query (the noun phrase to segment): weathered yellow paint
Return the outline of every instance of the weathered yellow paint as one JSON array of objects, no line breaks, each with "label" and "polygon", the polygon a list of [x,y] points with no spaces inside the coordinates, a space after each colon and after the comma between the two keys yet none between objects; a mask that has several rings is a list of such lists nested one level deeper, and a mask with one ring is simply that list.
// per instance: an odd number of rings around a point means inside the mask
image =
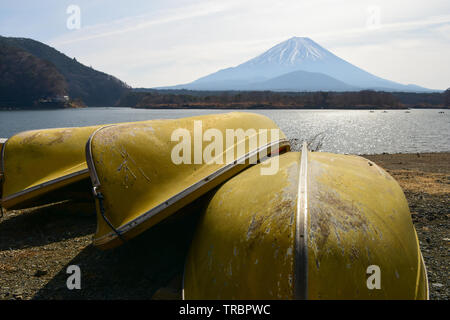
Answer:
[{"label": "weathered yellow paint", "polygon": [[[326,153],[308,153],[306,171],[306,256],[297,261],[293,256],[300,243],[296,240],[296,224],[302,213],[298,211],[298,200],[303,201],[299,194],[299,173],[301,155],[297,153],[287,153],[279,156],[280,170],[275,176],[262,176],[258,167],[265,163],[250,168],[223,184],[211,199],[200,222],[190,249],[186,264],[184,278],[184,295],[186,299],[293,299],[299,297],[299,291],[304,290],[307,299],[426,299],[428,290],[425,269],[415,231],[404,194],[395,180],[377,165],[361,157]],[[372,265],[379,265],[381,273],[381,288],[370,290],[367,286],[367,268]],[[298,287],[295,280],[301,278],[302,263],[307,266],[305,287]]]},{"label": "weathered yellow paint", "polygon": [[[88,162],[94,186],[102,194],[106,218],[124,239],[130,239],[164,219],[188,203],[199,197],[246,167],[249,163],[239,164],[224,174],[204,181],[210,175],[217,172],[227,166],[222,152],[214,156],[223,159],[223,163],[207,163],[176,164],[172,161],[171,154],[174,147],[181,142],[170,140],[175,129],[187,129],[191,136],[191,160],[194,161],[194,122],[201,120],[203,133],[210,129],[218,129],[222,134],[223,146],[226,146],[226,129],[256,129],[256,136],[260,136],[258,129],[278,129],[274,122],[265,116],[246,113],[229,113],[170,120],[154,120],[138,123],[106,127],[96,132],[91,138],[87,148],[90,152]],[[94,239],[94,244],[104,249],[120,245],[122,242],[103,217],[98,204],[98,227]],[[257,149],[249,145],[247,136],[233,144],[234,155],[233,160],[237,160],[239,145],[243,145],[246,154]],[[203,181],[202,186],[174,200],[173,197],[179,197],[180,193]],[[276,142],[286,137],[279,131],[280,137],[268,135],[268,142]],[[212,142],[203,142],[202,151]]]},{"label": "weathered yellow paint", "polygon": [[280,169],[277,175],[260,175],[260,165],[249,168],[222,185],[214,195],[198,225],[187,260],[184,278],[184,299],[292,299],[294,295],[294,273],[295,227],[298,186],[298,153],[291,153],[280,156]]},{"label": "weathered yellow paint", "polygon": [[3,147],[7,140],[6,138],[0,138],[0,210],[2,210],[2,206],[1,201],[3,190],[3,186],[4,176],[1,159],[2,159],[2,155]]},{"label": "weathered yellow paint", "polygon": [[[423,261],[406,199],[399,185],[388,173],[372,162],[361,157],[322,153],[311,153],[309,157],[308,196],[308,298],[313,299],[427,299],[427,291]],[[369,276],[366,272],[369,265],[376,265],[380,267],[381,275],[380,289],[368,289],[366,281]]]},{"label": "weathered yellow paint", "polygon": [[13,208],[52,191],[67,185],[89,177],[86,163],[84,150],[86,142],[93,131],[101,126],[93,126],[91,127],[67,128],[36,130],[19,133],[9,138],[3,147],[2,159],[4,175],[2,198],[2,206],[6,208]]}]

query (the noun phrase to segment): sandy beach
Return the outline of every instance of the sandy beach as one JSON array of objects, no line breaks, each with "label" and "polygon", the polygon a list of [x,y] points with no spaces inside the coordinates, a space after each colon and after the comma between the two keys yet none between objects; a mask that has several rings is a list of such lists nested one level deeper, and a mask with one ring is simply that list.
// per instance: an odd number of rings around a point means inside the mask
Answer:
[{"label": "sandy beach", "polygon": [[[67,201],[35,208],[5,212],[0,219],[0,299],[180,299],[183,264],[202,204],[198,202],[192,204],[182,213],[116,249],[102,252],[90,245],[96,228],[95,208],[88,194],[84,203]],[[420,154],[387,154],[364,156],[387,170],[399,183],[403,189],[409,204],[413,221],[418,234],[428,274],[431,299],[449,299],[450,236],[449,232],[450,202],[450,153],[424,153]],[[67,266],[77,264],[82,270],[82,290],[68,290],[66,286]]]}]

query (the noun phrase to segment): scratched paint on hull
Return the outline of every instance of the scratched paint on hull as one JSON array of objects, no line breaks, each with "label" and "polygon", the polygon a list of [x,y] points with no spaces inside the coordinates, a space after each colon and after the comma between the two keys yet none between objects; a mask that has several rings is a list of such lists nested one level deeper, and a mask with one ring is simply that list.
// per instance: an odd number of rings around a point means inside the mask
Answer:
[{"label": "scratched paint on hull", "polygon": [[[308,243],[309,253],[308,260],[309,286],[308,298],[315,299],[426,299],[426,287],[423,280],[418,279],[424,268],[407,202],[399,185],[391,176],[375,164],[361,157],[322,153],[311,153],[309,167],[309,222]],[[381,290],[368,290],[366,283],[367,277],[366,270],[371,264],[381,267]],[[328,281],[323,281],[324,274],[331,275]]]},{"label": "scratched paint on hull", "polygon": [[[200,163],[176,164],[171,157],[172,151],[179,141],[171,141],[172,133],[178,129],[186,129],[195,140],[195,121],[201,121],[203,130],[215,129],[221,132],[223,138],[222,145],[226,146],[226,129],[240,129],[244,131],[255,129],[257,142],[260,137],[259,129],[269,130],[266,143],[277,143],[286,137],[279,131],[279,136],[269,134],[271,129],[279,129],[274,122],[265,116],[248,113],[234,113],[211,115],[171,120],[152,120],[140,123],[106,127],[93,134],[88,144],[90,154],[89,165],[94,186],[104,195],[105,216],[124,238],[130,239],[166,218],[188,203],[196,199],[222,182],[236,174],[248,166],[248,162],[241,164],[234,164],[237,160],[239,146],[243,146],[246,155],[257,151],[259,146],[253,147],[249,142],[249,137],[237,139],[230,149],[234,150],[234,157],[230,163],[234,165],[230,170],[212,178],[207,178],[223,169],[229,163]],[[98,209],[98,226],[93,244],[105,249],[122,244],[105,220]],[[181,197],[177,197],[200,182],[204,183]],[[209,143],[204,142],[200,149],[202,156]],[[190,145],[192,157],[195,153],[195,142]],[[225,154],[226,150],[216,155],[218,157]]]}]

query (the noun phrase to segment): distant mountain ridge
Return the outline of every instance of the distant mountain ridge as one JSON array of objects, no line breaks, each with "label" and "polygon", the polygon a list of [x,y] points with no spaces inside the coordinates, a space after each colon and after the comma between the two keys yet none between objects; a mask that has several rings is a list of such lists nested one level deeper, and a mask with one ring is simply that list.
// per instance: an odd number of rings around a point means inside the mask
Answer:
[{"label": "distant mountain ridge", "polygon": [[[46,65],[50,68],[53,75],[55,71],[61,75],[59,80],[66,83],[62,83],[58,86],[65,87],[65,93],[72,99],[79,99],[89,106],[114,106],[123,94],[124,94],[131,88],[123,82],[113,76],[93,69],[84,65],[49,46],[37,41],[31,39],[23,38],[4,37],[0,36],[0,51],[4,51],[8,50],[10,58],[10,62],[15,61],[20,64],[20,59],[12,59],[10,55],[12,47],[17,52],[26,52],[34,57],[34,58],[45,62],[40,65]],[[5,77],[14,75],[14,69],[19,70],[20,65],[13,65],[9,67],[9,74],[0,74],[0,85],[4,87],[9,83]],[[41,95],[43,99],[47,93],[44,89]],[[20,76],[21,72],[16,72],[15,77]],[[21,94],[27,95],[26,91]],[[17,85],[14,89],[18,89]]]},{"label": "distant mountain ridge", "polygon": [[278,77],[297,71],[314,73],[314,78],[308,79],[305,73],[290,74],[290,90],[297,91],[327,91],[335,87],[335,91],[364,90],[368,89],[383,91],[426,92],[433,91],[428,89],[413,85],[404,85],[375,76],[353,65],[338,57],[309,38],[294,37],[275,46],[258,56],[235,67],[223,69],[187,84],[165,87],[164,89],[217,90],[246,90],[250,88],[254,90],[279,90],[287,85],[283,83],[277,81],[285,82],[288,78]]},{"label": "distant mountain ridge", "polygon": [[243,87],[245,90],[264,90],[292,92],[299,91],[316,91],[319,86],[322,91],[357,91],[358,89],[334,78],[320,73],[303,71],[299,70],[280,75],[265,81],[253,83]]}]

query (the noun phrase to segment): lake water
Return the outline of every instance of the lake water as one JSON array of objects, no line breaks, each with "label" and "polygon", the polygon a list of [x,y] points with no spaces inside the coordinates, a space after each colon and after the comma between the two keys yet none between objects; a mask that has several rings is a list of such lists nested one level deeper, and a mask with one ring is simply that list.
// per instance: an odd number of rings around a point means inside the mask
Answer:
[{"label": "lake water", "polygon": [[[338,153],[364,154],[391,153],[439,152],[450,151],[450,110],[430,110],[412,109],[408,113],[404,110],[389,110],[385,112],[377,110],[372,113],[367,110],[256,110],[247,111],[263,114],[273,119],[294,143],[294,148],[298,146],[302,140],[309,140],[320,133],[323,138],[322,151]],[[229,112],[226,110],[158,110],[123,108],[85,108],[77,109],[26,111],[0,111],[0,138],[7,138],[18,132],[34,129],[80,126],[155,119],[178,118],[206,114]]]}]

